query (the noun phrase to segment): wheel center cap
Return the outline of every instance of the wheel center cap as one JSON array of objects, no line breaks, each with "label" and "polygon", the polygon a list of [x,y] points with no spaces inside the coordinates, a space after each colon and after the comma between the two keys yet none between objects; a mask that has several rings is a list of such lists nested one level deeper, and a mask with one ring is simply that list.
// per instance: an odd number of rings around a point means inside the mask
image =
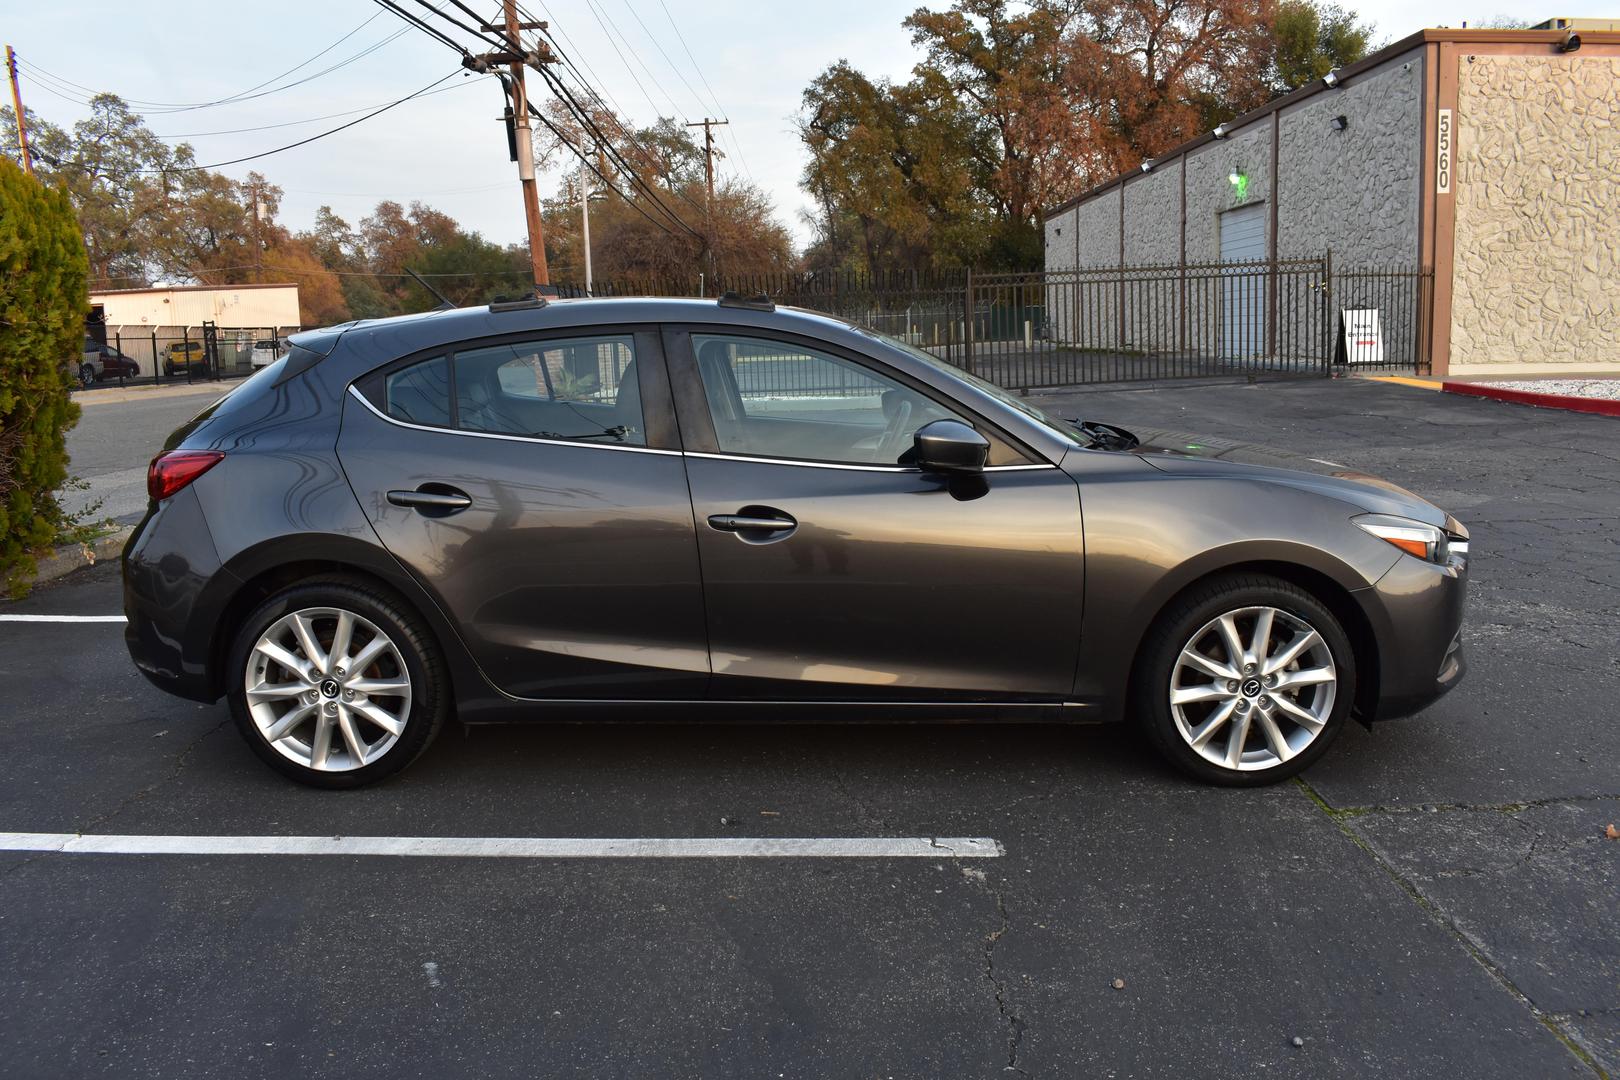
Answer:
[{"label": "wheel center cap", "polygon": [[1262,685],[1260,680],[1256,678],[1250,678],[1243,682],[1240,689],[1243,695],[1251,698],[1258,697],[1262,691]]},{"label": "wheel center cap", "polygon": [[340,687],[337,681],[333,679],[325,679],[320,686],[320,690],[325,697],[334,698],[338,696],[340,692]]}]

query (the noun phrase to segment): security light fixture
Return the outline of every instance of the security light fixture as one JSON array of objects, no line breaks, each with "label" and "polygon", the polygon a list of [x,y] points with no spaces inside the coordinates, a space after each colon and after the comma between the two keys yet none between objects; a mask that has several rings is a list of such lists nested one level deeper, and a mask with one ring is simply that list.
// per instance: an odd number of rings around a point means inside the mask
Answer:
[{"label": "security light fixture", "polygon": [[1153,166],[1154,162],[1150,159],[1142,162],[1140,167],[1142,172],[1146,173],[1150,172]]},{"label": "security light fixture", "polygon": [[1245,172],[1240,170],[1229,173],[1228,180],[1232,187],[1237,201],[1242,202],[1246,200],[1249,178]]},{"label": "security light fixture", "polygon": [[1334,130],[1339,131],[1343,131],[1347,129],[1348,125],[1348,118],[1344,115],[1335,115],[1330,122]]},{"label": "security light fixture", "polygon": [[1333,69],[1324,75],[1323,80],[1324,84],[1329,88],[1335,87],[1339,84],[1340,80],[1337,69]]},{"label": "security light fixture", "polygon": [[1578,50],[1581,46],[1581,36],[1573,31],[1567,31],[1563,39],[1557,46],[1558,51],[1562,53],[1570,53]]},{"label": "security light fixture", "polygon": [[1214,138],[1219,139],[1224,139],[1229,134],[1229,129],[1227,125],[1223,123],[1218,125],[1214,128],[1212,133]]}]

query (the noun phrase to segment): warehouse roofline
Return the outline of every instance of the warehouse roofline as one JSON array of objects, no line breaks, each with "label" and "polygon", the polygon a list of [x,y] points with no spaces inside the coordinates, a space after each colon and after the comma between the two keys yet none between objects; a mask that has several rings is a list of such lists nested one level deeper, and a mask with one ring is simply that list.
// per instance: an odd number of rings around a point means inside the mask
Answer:
[{"label": "warehouse roofline", "polygon": [[127,295],[145,293],[203,291],[228,291],[257,289],[298,288],[297,282],[285,282],[281,283],[253,283],[210,285],[163,285],[146,287],[115,289],[104,289],[90,288],[89,293],[94,296],[113,295]]},{"label": "warehouse roofline", "polygon": [[[1337,86],[1425,45],[1433,43],[1476,44],[1545,44],[1555,49],[1565,38],[1567,30],[1426,29],[1394,42],[1358,61],[1337,70]],[[1243,128],[1276,112],[1333,89],[1319,78],[1309,84],[1240,116],[1224,125],[1226,139]],[[1143,175],[1139,170],[1132,170],[1043,211],[1042,221]],[[1216,139],[1212,132],[1206,132],[1152,159],[1156,169]],[[1620,44],[1620,32],[1582,31],[1581,37],[1591,43]]]}]

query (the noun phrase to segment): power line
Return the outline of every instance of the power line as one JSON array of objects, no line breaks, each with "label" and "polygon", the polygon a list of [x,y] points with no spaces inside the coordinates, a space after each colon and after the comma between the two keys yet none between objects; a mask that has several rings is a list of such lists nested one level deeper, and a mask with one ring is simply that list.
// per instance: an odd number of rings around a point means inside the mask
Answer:
[{"label": "power line", "polygon": [[[168,135],[164,134],[153,134],[157,139],[174,140],[272,130],[352,115],[377,108],[376,104],[356,108],[313,117],[273,124],[261,125],[242,128]],[[464,82],[454,86],[444,87],[419,96],[425,97],[447,92],[473,84],[473,82]]]},{"label": "power line", "polygon": [[[660,5],[700,80],[709,92],[711,101],[721,118],[729,120],[729,115],[721,105],[718,98],[691,50],[672,15],[665,0],[659,0]],[[744,170],[751,182],[753,178],[745,156],[742,152],[740,141],[734,136],[730,136]]]},{"label": "power line", "polygon": [[[253,100],[296,87],[315,80],[351,64],[373,53],[402,36],[405,31],[401,30],[330,66],[300,79],[267,89],[260,89],[305,66],[358,31],[365,23],[312,57],[272,79],[234,95],[206,102],[190,103],[166,103],[121,96],[128,104],[140,107],[142,112],[150,114],[166,114],[184,112]],[[29,61],[26,66],[33,76],[48,78],[64,88],[77,89],[93,96],[102,92],[52,73]],[[57,94],[70,100],[78,100],[66,94]]]},{"label": "power line", "polygon": [[145,171],[155,173],[211,170],[269,156],[302,146],[357,125],[405,102],[421,96],[435,87],[460,73],[459,68],[430,83],[422,89],[398,99],[347,123],[290,144],[258,153],[207,165],[195,165]]}]

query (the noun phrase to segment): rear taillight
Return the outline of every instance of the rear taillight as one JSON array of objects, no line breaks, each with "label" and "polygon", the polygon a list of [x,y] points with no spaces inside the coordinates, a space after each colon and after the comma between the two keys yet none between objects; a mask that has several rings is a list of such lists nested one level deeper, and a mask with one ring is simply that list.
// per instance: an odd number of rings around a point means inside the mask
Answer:
[{"label": "rear taillight", "polygon": [[147,481],[148,493],[152,499],[160,501],[176,494],[224,458],[225,454],[219,451],[167,451],[154,458],[149,465]]}]

